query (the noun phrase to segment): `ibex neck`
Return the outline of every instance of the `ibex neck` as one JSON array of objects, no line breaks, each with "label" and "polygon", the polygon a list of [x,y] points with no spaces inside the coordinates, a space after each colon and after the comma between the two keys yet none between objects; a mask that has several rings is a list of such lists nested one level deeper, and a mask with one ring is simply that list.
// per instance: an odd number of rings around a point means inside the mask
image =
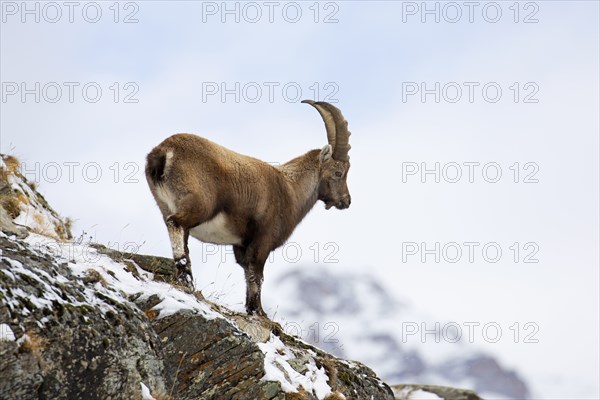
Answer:
[{"label": "ibex neck", "polygon": [[296,213],[297,222],[299,223],[312,208],[318,200],[319,180],[319,159],[320,149],[310,151],[303,155],[293,159],[281,166],[280,169],[290,188],[292,198],[297,207],[292,207]]}]

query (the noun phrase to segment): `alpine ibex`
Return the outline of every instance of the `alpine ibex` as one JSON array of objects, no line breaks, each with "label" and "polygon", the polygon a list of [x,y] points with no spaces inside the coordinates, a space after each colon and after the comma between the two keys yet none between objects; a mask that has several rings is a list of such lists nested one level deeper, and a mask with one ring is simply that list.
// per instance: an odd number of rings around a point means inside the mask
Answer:
[{"label": "alpine ibex", "polygon": [[318,200],[324,201],[326,208],[346,209],[350,206],[351,198],[346,181],[350,166],[348,154],[350,147],[347,123],[339,109],[329,103],[303,100],[317,109],[325,123],[328,144],[321,149],[312,150],[280,166],[274,166],[254,158],[239,154],[201,137],[190,134],[176,134],[166,139],[148,154],[145,172],[150,189],[161,211],[169,233],[176,269],[176,278],[184,285],[194,289],[188,246],[189,234],[204,242],[233,245],[236,262],[244,269],[246,281],[246,311],[265,316],[261,303],[261,289],[264,265],[271,251],[284,244],[297,226]]}]

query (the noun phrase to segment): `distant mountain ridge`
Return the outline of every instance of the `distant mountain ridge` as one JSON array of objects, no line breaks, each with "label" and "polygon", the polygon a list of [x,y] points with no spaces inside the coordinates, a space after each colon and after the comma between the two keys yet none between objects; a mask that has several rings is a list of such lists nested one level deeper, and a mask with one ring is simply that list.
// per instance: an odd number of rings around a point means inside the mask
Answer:
[{"label": "distant mountain ridge", "polygon": [[[429,321],[431,317],[400,301],[371,275],[347,273],[343,268],[329,266],[311,265],[307,267],[299,266],[279,277],[267,294],[270,298],[269,303],[278,304],[281,325],[289,324],[289,330],[298,330],[297,325],[306,333],[304,339],[338,356],[357,359],[371,366],[387,382],[433,383],[465,387],[475,390],[484,396],[508,399],[525,399],[530,397],[528,386],[518,373],[505,367],[492,355],[473,351],[466,343],[448,344],[447,357],[441,361],[431,360],[421,347],[402,342],[401,323],[409,321]],[[317,337],[313,332],[317,327],[321,329],[321,335]]]}]

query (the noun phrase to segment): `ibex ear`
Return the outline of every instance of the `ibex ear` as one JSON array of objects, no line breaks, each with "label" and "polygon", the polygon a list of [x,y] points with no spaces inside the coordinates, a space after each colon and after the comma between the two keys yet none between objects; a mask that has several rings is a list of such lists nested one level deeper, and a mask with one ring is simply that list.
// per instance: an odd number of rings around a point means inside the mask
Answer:
[{"label": "ibex ear", "polygon": [[333,152],[332,147],[329,143],[328,145],[324,146],[321,151],[320,154],[320,162],[322,163],[326,161],[331,158]]}]

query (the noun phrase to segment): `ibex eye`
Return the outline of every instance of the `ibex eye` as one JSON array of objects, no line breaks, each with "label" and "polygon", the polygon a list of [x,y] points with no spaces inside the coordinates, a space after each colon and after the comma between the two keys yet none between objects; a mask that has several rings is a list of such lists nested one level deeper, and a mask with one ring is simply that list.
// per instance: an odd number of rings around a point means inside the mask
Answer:
[{"label": "ibex eye", "polygon": [[343,175],[344,174],[340,171],[336,171],[335,174],[335,175],[337,178],[341,178]]}]

